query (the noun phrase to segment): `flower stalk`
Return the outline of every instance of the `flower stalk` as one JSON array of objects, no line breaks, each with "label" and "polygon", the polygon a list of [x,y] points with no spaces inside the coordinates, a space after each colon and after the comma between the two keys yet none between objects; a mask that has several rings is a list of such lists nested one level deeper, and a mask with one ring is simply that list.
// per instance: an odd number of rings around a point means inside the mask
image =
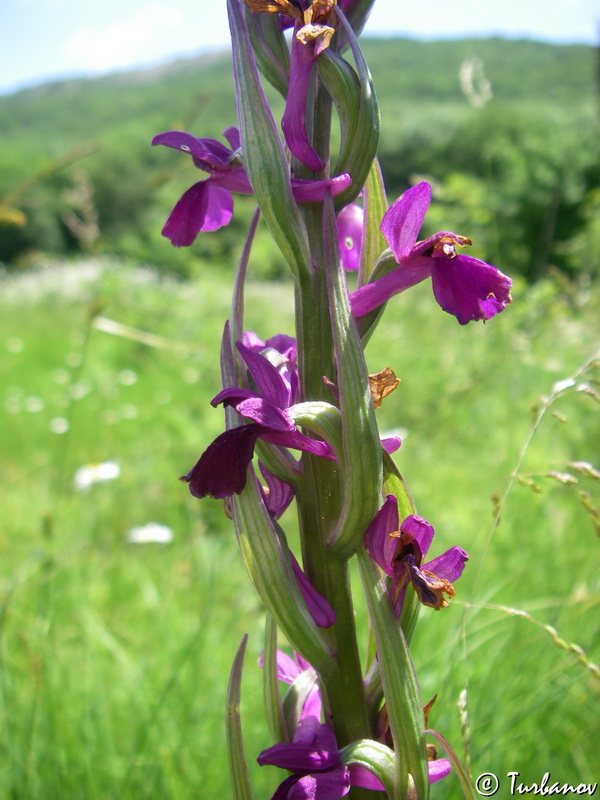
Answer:
[{"label": "flower stalk", "polygon": [[[231,318],[225,325],[221,354],[222,387],[211,402],[225,408],[225,431],[212,442],[184,477],[194,497],[224,498],[248,574],[268,612],[263,659],[266,718],[275,743],[257,757],[259,764],[285,770],[273,798],[368,798],[381,791],[389,800],[428,799],[430,784],[447,776],[450,760],[427,761],[424,711],[409,647],[421,604],[437,612],[447,605],[468,557],[459,546],[425,562],[434,529],[418,512],[406,484],[390,455],[400,444],[399,438],[381,439],[375,410],[398,383],[391,368],[369,376],[364,346],[391,299],[430,277],[436,302],[461,324],[494,317],[510,303],[510,280],[493,266],[456,252],[471,240],[447,230],[417,241],[432,193],[426,181],[410,188],[388,208],[383,180],[376,157],[380,124],[375,88],[357,38],[375,0],[227,0],[232,40],[238,126],[224,132],[229,145],[177,131],[159,134],[153,142],[185,151],[208,176],[185,192],[162,231],[177,246],[190,246],[200,231],[217,231],[233,215],[233,193],[254,194],[257,203],[234,285]],[[245,275],[252,273],[252,244],[259,221],[264,220],[290,270],[295,308],[295,335],[275,334],[264,340],[243,328]],[[228,701],[228,738],[235,800],[251,800],[241,736],[238,702],[244,644],[234,661]],[[263,92],[259,70],[286,99],[284,116],[277,122]],[[355,622],[355,604],[365,605],[370,622],[365,664]],[[293,503],[301,539],[296,553],[290,546],[281,516]],[[354,597],[348,571],[353,560],[358,564],[363,596]],[[330,153],[334,114],[341,134],[338,152]],[[294,658],[277,650],[278,630],[294,650]],[[282,702],[277,680],[290,685]],[[345,270],[357,275],[351,286]]]}]

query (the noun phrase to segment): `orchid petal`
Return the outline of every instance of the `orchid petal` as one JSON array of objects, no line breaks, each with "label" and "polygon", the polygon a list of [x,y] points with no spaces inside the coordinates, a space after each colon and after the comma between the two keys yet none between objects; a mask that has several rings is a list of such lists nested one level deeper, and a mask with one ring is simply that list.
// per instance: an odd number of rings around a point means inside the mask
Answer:
[{"label": "orchid petal", "polygon": [[[278,680],[291,685],[294,681],[305,669],[299,665],[295,659],[293,659],[283,651],[278,649],[276,654],[277,676]],[[259,660],[259,666],[263,667],[263,657],[262,654]]]},{"label": "orchid petal", "polygon": [[296,37],[299,27],[297,23],[292,38],[290,69],[290,80],[285,110],[281,122],[281,126],[288,146],[293,155],[314,172],[321,172],[324,168],[324,162],[309,142],[306,127],[306,110],[309,82],[313,65],[316,60],[315,49],[311,43],[304,44]]},{"label": "orchid petal", "polygon": [[211,401],[211,405],[216,408],[221,402],[230,406],[234,406],[238,403],[251,398],[261,398],[260,394],[254,391],[237,387],[229,387],[220,391]]},{"label": "orchid petal", "polygon": [[359,269],[361,257],[363,234],[364,212],[363,208],[356,203],[352,203],[341,209],[337,216],[337,228],[342,264],[344,268],[349,271],[355,271]]},{"label": "orchid petal", "polygon": [[409,263],[399,266],[387,274],[361,287],[350,294],[350,300],[353,316],[358,318],[381,306],[394,295],[399,293],[422,281],[431,275],[432,259],[422,259],[416,264]]},{"label": "orchid petal", "polygon": [[239,341],[237,347],[249,370],[261,394],[277,405],[281,408],[286,408],[289,403],[289,398],[288,391],[277,369],[270,363],[268,359],[248,348]]},{"label": "orchid petal", "polygon": [[329,628],[336,622],[336,616],[335,612],[325,597],[314,588],[303,571],[294,555],[290,551],[290,556],[294,573],[298,586],[309,611],[317,626],[323,628]]},{"label": "orchid petal", "polygon": [[347,173],[343,173],[332,178],[320,180],[311,180],[296,178],[292,178],[292,189],[295,200],[299,202],[322,201],[326,196],[330,195],[334,197],[349,187],[352,183],[352,177]]},{"label": "orchid petal", "polygon": [[424,181],[404,192],[388,210],[384,216],[381,225],[381,230],[396,259],[399,263],[410,254],[411,250],[415,244],[426,213],[431,201],[431,186]]},{"label": "orchid petal", "polygon": [[[302,658],[298,653],[294,652],[294,660],[282,651],[277,650],[276,658],[277,672],[277,679],[286,683],[292,685],[300,675],[308,671],[314,676],[314,685],[306,692],[300,716],[300,723],[312,716],[317,722],[316,730],[319,724],[322,710],[322,705],[317,674],[308,661]],[[259,666],[263,668],[263,653],[259,658]]]},{"label": "orchid petal", "polygon": [[295,432],[295,427],[294,422],[290,419],[285,410],[280,408],[267,399],[259,397],[248,399],[236,404],[235,408],[241,415],[251,419],[265,429],[276,431]]},{"label": "orchid petal", "polygon": [[446,257],[432,257],[432,281],[435,298],[443,310],[456,316],[459,323],[464,325],[473,320],[487,320],[503,310],[507,304],[511,302],[510,291],[512,281],[495,267],[473,257],[462,255],[458,255],[452,258]]},{"label": "orchid petal", "polygon": [[375,791],[384,791],[384,786],[378,778],[366,768],[357,764],[350,764],[349,767],[351,786],[357,786]]},{"label": "orchid petal", "polygon": [[228,162],[232,151],[216,139],[202,139],[183,131],[173,130],[158,134],[152,140],[151,145],[163,145],[191,154],[197,166],[211,172],[211,168],[221,169],[228,167]]},{"label": "orchid petal", "polygon": [[351,787],[348,768],[341,766],[335,770],[327,772],[307,775],[298,779],[296,783],[288,792],[286,796],[287,800],[337,800],[347,795]]},{"label": "orchid petal", "polygon": [[270,765],[294,771],[317,771],[339,766],[340,760],[335,743],[332,751],[317,749],[315,742],[312,741],[308,743],[292,742],[278,743],[261,752],[257,759],[260,766]]},{"label": "orchid petal", "polygon": [[252,423],[228,430],[216,438],[204,452],[195,466],[181,479],[189,484],[190,492],[196,497],[201,498],[207,495],[222,499],[233,494],[239,494],[245,487],[247,468],[253,456],[256,440],[260,432],[260,426]]},{"label": "orchid petal", "polygon": [[231,148],[234,152],[241,148],[241,140],[240,133],[238,128],[234,126],[231,126],[223,131],[223,135],[228,142]]},{"label": "orchid petal", "polygon": [[322,724],[320,719],[317,715],[302,714],[302,718],[298,722],[293,738],[294,744],[309,745],[314,749],[327,750],[334,750],[338,747],[334,739],[332,747],[321,747],[316,745],[316,739]]},{"label": "orchid petal", "polygon": [[371,557],[387,575],[393,576],[393,557],[396,546],[395,541],[390,538],[389,534],[398,530],[399,520],[397,499],[392,495],[387,495],[385,502],[374,516],[365,534],[364,541],[365,548]]},{"label": "orchid petal", "polygon": [[444,758],[437,759],[428,762],[429,782],[431,784],[438,782],[449,775],[452,769],[450,760]]},{"label": "orchid petal", "polygon": [[278,431],[287,431],[292,432],[296,430],[294,422],[290,419],[284,408],[280,407],[267,398],[255,392],[235,387],[231,387],[223,390],[210,402],[214,406],[222,403],[227,406],[233,407],[243,416],[247,417],[260,425],[261,427]]},{"label": "orchid petal", "polygon": [[400,526],[401,532],[411,535],[417,542],[420,548],[422,555],[425,556],[429,548],[434,537],[434,528],[422,517],[415,515],[410,515],[404,519]]},{"label": "orchid petal", "polygon": [[268,492],[265,492],[266,496],[265,503],[269,512],[274,519],[279,519],[292,501],[294,496],[294,490],[289,484],[275,476],[259,461],[259,467],[267,486]]},{"label": "orchid petal", "polygon": [[397,451],[401,447],[402,441],[400,437],[396,436],[381,438],[381,445],[387,454],[391,454]]},{"label": "orchid petal", "polygon": [[260,434],[260,438],[265,441],[285,447],[296,449],[333,460],[337,460],[334,451],[327,442],[309,437],[296,430],[294,431],[284,432],[264,429]]},{"label": "orchid petal", "polygon": [[346,767],[341,766],[335,770],[328,772],[305,776],[299,779],[296,784],[287,794],[288,800],[337,800],[347,795],[351,788],[349,772]]},{"label": "orchid petal", "polygon": [[452,582],[458,579],[462,575],[466,562],[469,558],[467,552],[463,549],[457,546],[453,546],[440,555],[423,565],[423,569],[431,572],[440,578]]},{"label": "orchid petal", "polygon": [[168,218],[162,230],[162,235],[171,240],[172,244],[177,247],[191,245],[200,231],[215,230],[228,224],[233,212],[233,199],[231,193],[226,189],[211,185],[211,178],[191,186],[179,199]]}]

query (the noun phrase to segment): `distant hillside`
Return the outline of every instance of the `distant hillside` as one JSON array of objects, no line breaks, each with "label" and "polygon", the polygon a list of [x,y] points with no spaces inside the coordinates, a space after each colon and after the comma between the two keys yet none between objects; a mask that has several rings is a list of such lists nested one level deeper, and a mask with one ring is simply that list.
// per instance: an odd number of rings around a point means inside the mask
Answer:
[{"label": "distant hillside", "polygon": [[[203,135],[215,134],[223,127],[236,122],[230,56],[228,51],[179,61],[159,68],[46,84],[0,98],[0,142],[17,136],[28,143],[43,141],[47,153],[96,138],[107,129],[125,126],[145,119],[149,137],[153,130],[183,124],[199,116]],[[486,76],[491,82],[494,96],[498,101],[540,100],[565,104],[589,102],[594,94],[595,53],[592,47],[581,45],[563,46],[523,40],[514,41],[497,38],[431,42],[395,38],[367,39],[362,40],[364,51],[372,70],[382,108],[401,107],[403,103],[464,102],[457,76],[463,59],[475,56],[482,60]]]},{"label": "distant hillside", "polygon": [[[471,233],[479,244],[478,254],[533,279],[553,265],[572,273],[583,268],[588,273],[600,270],[595,225],[600,164],[594,48],[585,45],[565,46],[497,38],[431,42],[397,38],[366,39],[362,43],[375,80],[382,117],[380,160],[388,192],[395,197],[415,180],[425,177],[435,185],[439,200],[427,217],[432,225]],[[201,260],[230,265],[251,212],[252,200],[238,197],[232,225],[217,233],[199,237],[192,250],[175,250],[159,233],[173,202],[200,176],[190,160],[163,148],[151,148],[154,133],[178,127],[205,137],[219,137],[224,128],[237,124],[230,53],[223,52],[177,61],[163,67],[42,85],[0,98],[0,263],[23,264],[40,253],[108,252],[189,274]],[[484,107],[474,107],[460,89],[459,72],[466,59],[476,59],[494,94]],[[279,276],[282,262],[274,246],[264,244],[261,261],[264,277]],[[276,119],[281,117],[284,100],[266,85]]]}]

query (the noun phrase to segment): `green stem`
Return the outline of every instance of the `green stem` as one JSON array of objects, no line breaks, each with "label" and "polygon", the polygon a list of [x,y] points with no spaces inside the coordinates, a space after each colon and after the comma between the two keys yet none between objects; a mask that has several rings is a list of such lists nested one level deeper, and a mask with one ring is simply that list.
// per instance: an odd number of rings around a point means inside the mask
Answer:
[{"label": "green stem", "polygon": [[[333,554],[326,544],[339,518],[341,506],[341,487],[336,463],[306,454],[303,458],[303,470],[298,482],[298,503],[304,567],[313,586],[328,599],[336,614],[336,624],[324,634],[329,636],[332,649],[337,655],[330,673],[320,675],[326,707],[340,747],[370,736],[348,571],[347,561]],[[323,375],[336,380],[331,326],[325,272],[322,266],[322,209],[313,203],[306,217],[316,268],[311,269],[311,280],[299,286],[297,297],[297,330],[299,362],[303,397],[312,400],[323,399],[331,401],[331,395],[321,379]]]},{"label": "green stem", "polygon": [[[302,471],[297,484],[297,501],[304,569],[314,587],[328,599],[336,614],[336,623],[324,632],[335,655],[329,669],[318,671],[328,721],[332,724],[339,748],[372,736],[369,724],[355,623],[347,560],[332,553],[326,544],[339,519],[341,511],[341,489],[338,464],[304,453],[302,460]],[[321,400],[332,402],[332,395],[322,380],[324,376],[335,382],[336,378],[332,328],[326,279],[323,233],[323,203],[311,203],[301,207],[311,249],[311,265],[299,277],[296,292],[296,328],[301,400]],[[313,144],[324,160],[328,161],[331,124],[331,98],[318,86],[309,124],[313,132]],[[355,787],[351,793],[352,800],[366,800],[373,796],[371,792]],[[293,173],[305,177],[302,166],[295,161]]]}]

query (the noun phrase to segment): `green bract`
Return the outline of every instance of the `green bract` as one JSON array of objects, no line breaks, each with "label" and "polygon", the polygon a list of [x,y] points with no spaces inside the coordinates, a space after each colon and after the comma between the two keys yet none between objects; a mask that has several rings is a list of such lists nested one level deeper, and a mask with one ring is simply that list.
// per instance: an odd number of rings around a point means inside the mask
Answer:
[{"label": "green bract", "polygon": [[247,173],[261,211],[277,244],[293,273],[297,277],[308,270],[310,263],[310,250],[306,230],[292,193],[290,173],[279,134],[260,82],[244,16],[239,0],[228,0],[228,10],[233,46],[233,59],[239,124]]},{"label": "green bract", "polygon": [[262,74],[285,98],[289,83],[289,67],[290,61],[289,50],[283,33],[279,28],[276,15],[266,14],[254,14],[244,7],[244,13],[256,63]]},{"label": "green bract", "polygon": [[243,638],[235,657],[230,674],[227,696],[226,732],[229,768],[233,800],[254,800],[248,774],[245,756],[240,716],[241,684],[244,656],[248,638],[246,634]]},{"label": "green bract", "polygon": [[359,47],[354,33],[340,9],[336,7],[337,14],[345,34],[348,39],[356,66],[356,70],[338,54],[327,49],[318,57],[317,64],[320,76],[333,99],[339,116],[341,133],[340,151],[333,174],[350,173],[353,184],[335,198],[335,206],[339,209],[356,199],[361,191],[377,152],[380,133],[380,114],[371,74]]}]

